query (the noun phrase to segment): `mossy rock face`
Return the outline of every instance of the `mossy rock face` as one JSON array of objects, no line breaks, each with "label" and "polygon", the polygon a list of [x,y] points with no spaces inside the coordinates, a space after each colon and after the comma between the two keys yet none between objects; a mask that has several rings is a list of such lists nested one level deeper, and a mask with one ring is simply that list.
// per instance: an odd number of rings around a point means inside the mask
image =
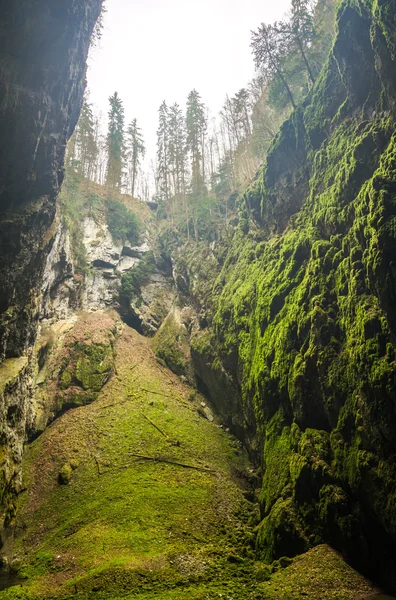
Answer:
[{"label": "mossy rock face", "polygon": [[67,463],[62,466],[62,467],[59,473],[58,478],[59,483],[63,485],[67,485],[70,483],[72,474],[73,471],[71,466]]},{"label": "mossy rock face", "polygon": [[[126,326],[115,341],[116,376],[100,391],[96,402],[66,412],[27,447],[23,462],[23,493],[18,497],[15,536],[7,551],[19,585],[0,592],[0,598],[7,600],[36,600],[68,598],[114,600],[120,599],[163,600],[225,598],[240,600],[304,598],[313,591],[326,600],[354,600],[357,593],[363,595],[374,590],[369,583],[345,564],[330,548],[323,547],[319,553],[307,554],[296,562],[284,556],[271,564],[264,563],[255,549],[259,516],[251,465],[241,444],[216,423],[200,416],[198,410],[204,398],[158,362],[151,349],[151,342]],[[73,336],[87,330],[87,315],[80,315],[73,329]],[[288,596],[282,592],[292,585],[297,586],[301,596]],[[308,456],[307,446],[317,442],[311,433],[300,449]],[[330,582],[337,578],[338,591]],[[295,431],[293,439],[303,440]]]},{"label": "mossy rock face", "polygon": [[98,345],[83,345],[78,348],[78,353],[81,354],[76,363],[75,374],[76,379],[83,389],[98,392],[108,380],[112,372],[114,363],[111,346],[110,343],[108,346]]},{"label": "mossy rock face", "polygon": [[395,426],[396,388],[396,266],[396,140],[394,22],[396,3],[379,4],[346,0],[339,7],[336,39],[328,62],[306,101],[282,127],[254,184],[240,201],[249,230],[237,228],[213,287],[213,298],[208,298],[209,329],[192,340],[193,361],[208,389],[216,390],[216,380],[228,381],[232,393],[222,407],[225,418],[233,419],[237,406],[239,422],[255,434],[244,438],[255,448],[263,448],[262,524],[257,548],[269,562],[285,552],[288,544],[291,554],[325,539],[388,584],[395,586],[396,520],[394,493],[396,444]]},{"label": "mossy rock face", "polygon": [[47,422],[66,410],[88,404],[97,399],[99,393],[114,373],[114,347],[120,328],[120,319],[114,311],[93,313],[81,313],[76,321],[73,317],[69,322],[61,322],[48,330],[41,341],[45,349],[45,360],[38,377],[40,384],[36,394],[37,412],[36,427],[38,431],[45,429]]},{"label": "mossy rock face", "polygon": [[180,311],[176,310],[169,314],[165,321],[153,339],[153,348],[156,355],[176,374],[184,377],[189,383],[194,384],[195,380],[194,376],[194,372],[191,361],[190,346],[190,336],[188,331],[181,319]]},{"label": "mossy rock face", "polygon": [[[56,201],[63,176],[63,166],[67,139],[74,128],[82,104],[87,57],[92,32],[101,9],[100,0],[90,0],[84,6],[75,4],[67,6],[51,1],[42,3],[40,14],[27,14],[31,5],[29,1],[21,0],[17,5],[9,6],[2,16],[3,24],[1,58],[2,63],[1,86],[3,90],[16,89],[27,91],[13,98],[4,96],[0,118],[2,145],[0,149],[1,165],[8,165],[0,173],[1,200],[0,233],[2,261],[0,267],[0,360],[22,356],[34,343],[37,334],[38,300],[41,292],[43,270],[52,245],[54,231],[51,227],[55,217]],[[15,38],[26,39],[28,35],[32,45],[20,45],[18,65],[10,52],[6,50]],[[42,44],[51,44],[52,51],[33,58],[32,48]],[[63,75],[72,72],[74,77]]]},{"label": "mossy rock face", "polygon": [[95,399],[98,393],[110,378],[114,369],[114,335],[108,331],[108,340],[97,342],[85,333],[85,339],[72,341],[66,345],[64,353],[63,364],[59,377],[59,387],[62,391],[57,396],[62,405],[72,405],[79,406]]},{"label": "mossy rock face", "polygon": [[[78,397],[78,389],[81,390],[82,397],[95,397],[112,375],[114,367],[114,333],[111,328],[114,324],[109,321],[98,330],[93,329],[99,325],[98,318],[87,316],[83,325],[73,329],[66,340],[63,352],[61,370],[59,376],[59,388],[65,392],[73,387],[73,395]],[[65,393],[60,398],[70,398],[70,394]],[[76,401],[77,405],[83,403]]]}]

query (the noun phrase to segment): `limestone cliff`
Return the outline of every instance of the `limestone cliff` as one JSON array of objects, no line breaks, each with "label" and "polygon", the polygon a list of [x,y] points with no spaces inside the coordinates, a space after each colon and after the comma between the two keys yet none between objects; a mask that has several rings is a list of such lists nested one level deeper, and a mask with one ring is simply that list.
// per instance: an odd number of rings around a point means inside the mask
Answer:
[{"label": "limestone cliff", "polygon": [[37,4],[25,1],[11,3],[4,0],[0,6],[2,16],[0,37],[1,75],[0,135],[2,142],[0,152],[0,233],[2,262],[0,269],[1,286],[0,299],[0,310],[2,314],[0,358],[20,356],[35,338],[32,323],[36,318],[39,305],[38,291],[45,258],[51,244],[52,234],[50,229],[55,213],[55,202],[63,176],[63,165],[66,142],[75,128],[80,109],[85,83],[86,60],[92,32],[101,8],[101,0],[74,0],[68,3],[42,0]]},{"label": "limestone cliff", "polygon": [[101,0],[72,0],[66,3],[61,0],[43,0],[33,3],[28,0],[13,2],[1,0],[0,45],[0,255],[0,364],[0,385],[1,407],[0,420],[2,452],[2,497],[4,503],[10,489],[14,487],[26,431],[30,418],[32,363],[32,347],[34,343],[41,304],[41,283],[46,258],[53,244],[54,231],[51,227],[55,213],[55,203],[63,177],[63,165],[66,142],[74,129],[80,111],[85,83],[86,61],[92,33],[101,9]]}]

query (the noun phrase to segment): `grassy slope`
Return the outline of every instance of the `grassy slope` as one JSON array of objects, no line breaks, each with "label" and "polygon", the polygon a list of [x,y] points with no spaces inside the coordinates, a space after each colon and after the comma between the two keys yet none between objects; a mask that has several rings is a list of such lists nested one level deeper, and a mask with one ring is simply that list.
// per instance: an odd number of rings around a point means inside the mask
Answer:
[{"label": "grassy slope", "polygon": [[[158,366],[146,341],[127,327],[117,343],[116,374],[103,390],[97,403],[66,413],[26,450],[24,476],[27,491],[22,497],[17,526],[22,533],[14,548],[26,565],[22,570],[26,575],[36,577],[46,573],[34,587],[43,594],[62,582],[84,576],[86,581],[76,584],[83,589],[94,584],[94,574],[106,569],[139,569],[149,581],[158,569],[173,583],[181,578],[169,559],[173,555],[175,563],[186,560],[186,571],[200,571],[209,559],[205,557],[216,542],[220,531],[233,524],[233,516],[243,498],[232,476],[233,472],[245,470],[246,460],[236,443],[219,428],[198,415],[195,404],[187,400],[190,390],[182,386],[175,377]],[[135,454],[161,458],[197,467],[197,471],[166,463],[140,460]],[[69,485],[59,485],[58,475],[68,464],[73,471]],[[163,435],[152,425],[157,424]]]},{"label": "grassy slope", "polygon": [[[241,484],[248,467],[247,458],[237,442],[217,425],[198,415],[201,399],[156,361],[148,341],[126,326],[116,344],[116,373],[104,387],[95,403],[68,411],[26,449],[24,464],[24,490],[21,494],[16,526],[17,538],[13,548],[14,560],[20,575],[28,577],[27,583],[0,593],[0,598],[15,599],[70,598],[106,598],[114,600],[119,597],[164,598],[281,598],[279,580],[287,587],[289,579],[295,588],[293,565],[283,570],[278,562],[271,567],[254,561],[256,507],[245,500]],[[373,589],[328,548],[322,547],[322,559],[329,568],[321,571],[318,584],[325,598],[354,598],[356,590],[366,592]],[[90,327],[101,322],[100,314],[81,315],[76,327],[81,335],[81,322]],[[306,555],[301,574],[317,567],[319,557]],[[306,576],[296,588],[303,595],[287,596],[300,599],[313,582]],[[142,460],[137,455],[176,462],[196,468],[187,468],[167,462]],[[59,483],[59,473],[71,480],[67,486]],[[339,580],[336,590],[330,584],[335,571]],[[106,315],[106,321],[113,330],[115,316]],[[266,583],[273,571],[274,583]]]}]

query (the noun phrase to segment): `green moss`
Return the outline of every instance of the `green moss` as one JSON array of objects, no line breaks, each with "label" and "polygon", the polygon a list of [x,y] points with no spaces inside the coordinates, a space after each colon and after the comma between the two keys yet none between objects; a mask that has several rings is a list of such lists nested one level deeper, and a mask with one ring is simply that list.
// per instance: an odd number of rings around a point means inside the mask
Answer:
[{"label": "green moss", "polygon": [[64,464],[61,469],[59,473],[58,479],[59,481],[62,485],[66,485],[70,483],[73,470],[71,466],[68,464]]},{"label": "green moss", "polygon": [[93,345],[78,345],[78,351],[80,355],[76,362],[75,377],[83,389],[98,392],[106,382],[112,372],[114,360],[112,345],[105,346],[98,344]]},{"label": "green moss", "polygon": [[362,582],[359,575],[343,562],[342,557],[329,547],[321,545],[306,554],[295,559],[291,565],[273,574],[270,580],[258,586],[258,591],[262,593],[264,598],[272,599],[285,598],[289,600],[300,600],[305,597],[312,598],[322,598],[326,600],[341,600],[369,595],[372,591],[370,584]]},{"label": "green moss", "polygon": [[[365,517],[355,514],[350,490],[374,507],[376,517],[392,537],[396,526],[393,504],[384,498],[391,493],[393,442],[392,426],[396,384],[394,300],[395,296],[396,208],[394,181],[396,174],[396,141],[393,118],[382,111],[386,73],[378,72],[371,102],[376,102],[376,111],[368,120],[358,111],[351,117],[351,98],[346,98],[350,65],[337,63],[342,36],[361,36],[358,50],[374,73],[377,66],[370,47],[370,18],[353,2],[344,2],[339,15],[340,35],[330,60],[303,108],[298,110],[282,128],[257,179],[244,196],[244,210],[253,209],[249,233],[236,230],[217,281],[210,309],[213,313],[212,329],[205,335],[212,348],[197,339],[199,350],[218,371],[223,370],[238,381],[245,421],[249,420],[253,409],[263,451],[264,472],[261,501],[264,520],[258,543],[268,560],[277,555],[282,536],[296,535],[303,545],[319,539],[331,540],[340,547],[351,542],[359,527],[356,521]],[[386,25],[389,44],[389,20],[385,8],[372,6]],[[292,435],[293,421],[301,432],[299,442]],[[291,529],[281,533],[282,518]],[[383,46],[375,46],[374,52],[386,52]]]},{"label": "green moss", "polygon": [[114,239],[122,241],[123,244],[127,241],[133,244],[137,244],[139,240],[139,233],[140,227],[138,219],[122,202],[116,200],[108,199],[106,202],[108,227],[110,232]]},{"label": "green moss", "polygon": [[285,499],[279,498],[275,503],[271,510],[270,514],[264,518],[259,527],[257,539],[257,548],[260,558],[265,562],[272,562],[275,556],[287,554],[291,556],[302,553],[308,549],[309,545],[309,541],[303,529],[301,528],[299,516],[295,506],[291,498]]},{"label": "green moss", "polygon": [[73,377],[73,375],[71,371],[67,369],[65,369],[62,374],[60,380],[60,385],[61,389],[66,389],[70,387],[72,383]]},{"label": "green moss", "polygon": [[[66,597],[77,593],[80,598],[100,597],[110,599],[129,595],[156,596],[167,592],[218,579],[218,589],[228,589],[227,579],[235,580],[229,589],[245,589],[249,582],[254,550],[254,532],[256,507],[248,502],[233,473],[245,473],[248,459],[237,442],[213,423],[199,416],[197,410],[203,399],[196,391],[190,400],[191,388],[181,385],[178,378],[158,364],[151,352],[149,342],[125,327],[124,334],[117,342],[116,364],[117,374],[98,395],[97,402],[66,413],[28,447],[24,461],[24,484],[28,491],[20,497],[18,520],[22,534],[14,546],[14,554],[21,557],[20,574],[29,577],[23,593],[33,598]],[[69,350],[96,357],[99,346],[88,352],[80,340]],[[88,328],[85,323],[69,334],[81,340]],[[230,555],[241,557],[241,562],[232,563],[226,558]]]},{"label": "green moss", "polygon": [[[237,530],[232,538],[217,537],[223,523],[214,509],[223,503],[229,453],[198,416],[192,426],[161,393],[169,389],[158,373],[147,380],[157,394],[146,397],[132,380],[105,400],[111,405],[116,397],[125,402],[118,413],[94,412],[68,438],[75,440],[90,438],[90,448],[73,474],[73,485],[57,487],[40,506],[26,538],[42,535],[40,543],[54,553],[59,544],[65,553],[78,556],[80,574],[70,581],[88,595],[99,585],[97,592],[114,596],[122,580],[141,582],[140,596],[174,598],[185,596],[200,598],[217,593],[246,597],[300,598],[310,592],[312,597],[345,598],[357,596],[357,583],[335,553],[314,549],[315,563],[304,567],[303,557],[284,569],[278,563],[271,568],[249,564],[254,545],[258,556],[269,564],[274,558],[297,553],[325,539],[359,559],[368,560],[361,548],[374,548],[369,565],[380,572],[382,556],[376,552],[377,526],[386,540],[395,539],[394,405],[396,401],[395,304],[396,206],[396,142],[392,98],[395,47],[393,7],[382,2],[345,0],[339,10],[337,38],[328,62],[307,100],[286,122],[271,146],[267,161],[241,201],[240,220],[226,251],[213,252],[205,243],[181,249],[177,262],[179,283],[187,287],[197,303],[205,307],[206,330],[193,337],[192,352],[205,362],[213,381],[232,381],[237,403],[231,394],[223,408],[228,418],[237,404],[238,418],[256,453],[262,452],[263,483],[260,498],[263,519],[256,532],[246,531],[227,510],[227,528]],[[186,461],[199,457],[203,464],[215,464],[221,475],[217,483],[205,472],[179,473],[167,463],[123,463],[120,457],[144,452]],[[67,386],[77,377],[82,386],[95,388],[103,372],[89,366],[98,363],[83,351],[64,380]],[[183,364],[174,324],[168,323],[158,340],[161,358]],[[136,272],[123,281],[122,293],[127,302],[138,293],[142,274]],[[204,555],[204,567],[175,573],[173,564],[181,555],[191,557],[195,567]],[[169,448],[169,426],[182,444]],[[61,499],[65,507],[63,523],[59,522],[56,511]],[[34,445],[33,454],[46,450],[44,437]],[[50,531],[40,535],[39,523],[51,522]],[[70,457],[65,449],[54,472]],[[87,562],[87,555],[98,557],[99,566]],[[176,590],[182,572],[184,592]],[[141,576],[141,566],[155,575]],[[143,415],[160,426],[163,436]],[[215,582],[220,571],[224,581]]]},{"label": "green moss", "polygon": [[[133,268],[122,275],[120,291],[120,302],[127,305],[129,304],[134,296],[139,296],[141,287],[147,280],[155,267],[155,262],[153,252],[147,252],[144,256]],[[136,304],[138,308],[141,304],[141,298],[139,297]]]},{"label": "green moss", "polygon": [[[256,244],[255,236],[236,233],[218,280],[225,283],[219,298],[214,300],[213,329],[201,340],[193,341],[216,369],[237,373],[246,417],[253,406],[258,432],[264,431],[264,474],[261,500],[264,520],[257,544],[268,561],[282,551],[282,538],[299,549],[323,538],[341,546],[358,537],[360,515],[356,511],[348,489],[359,496],[369,494],[378,519],[391,534],[395,517],[391,496],[392,460],[380,460],[381,468],[370,466],[380,447],[386,452],[381,430],[391,440],[392,407],[395,401],[395,351],[392,334],[393,263],[388,261],[396,248],[395,228],[383,226],[384,221],[393,223],[396,206],[392,184],[396,169],[396,141],[392,133],[392,122],[386,117],[358,124],[352,121],[342,122],[314,156],[313,168],[308,193],[299,213],[282,234],[270,236],[251,257]],[[294,439],[290,428],[294,420],[304,432],[299,442]],[[325,431],[333,430],[340,434],[330,437]],[[379,495],[377,487],[386,491]]]},{"label": "green moss", "polygon": [[26,367],[28,363],[28,357],[21,357],[19,358],[14,358],[5,360],[0,366],[0,397],[5,392],[6,387],[16,381],[18,377],[21,373]]},{"label": "green moss", "polygon": [[62,392],[58,394],[58,402],[61,408],[63,405],[72,406],[80,406],[91,402],[97,398],[98,393],[103,387],[112,375],[114,368],[114,350],[111,340],[107,343],[99,343],[80,341],[73,341],[67,349],[59,377],[59,387]]},{"label": "green moss", "polygon": [[193,371],[190,362],[191,362],[189,344],[189,335],[184,325],[176,322],[175,318],[171,313],[166,320],[155,336],[153,342],[153,348],[156,355],[165,362],[165,364],[177,374],[187,376],[189,380],[194,381]]}]

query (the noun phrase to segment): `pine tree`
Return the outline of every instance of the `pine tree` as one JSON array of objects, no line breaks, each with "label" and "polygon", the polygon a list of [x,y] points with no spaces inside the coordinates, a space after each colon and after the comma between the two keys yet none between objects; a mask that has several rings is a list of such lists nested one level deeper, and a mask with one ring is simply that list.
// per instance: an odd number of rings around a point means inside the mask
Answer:
[{"label": "pine tree", "polygon": [[186,151],[187,153],[185,118],[181,109],[176,102],[169,109],[168,117],[169,139],[169,171],[172,182],[173,191],[172,214],[172,220],[179,208],[183,208],[188,223],[188,206],[186,200]]},{"label": "pine tree", "polygon": [[165,101],[163,101],[159,109],[159,126],[157,132],[157,164],[156,177],[159,197],[164,203],[166,207],[168,207],[170,196],[169,173],[169,121],[168,108]]},{"label": "pine tree", "polygon": [[87,95],[84,100],[77,128],[76,139],[76,145],[78,149],[79,161],[79,174],[82,176],[92,180],[94,175],[95,163],[98,152],[98,148],[95,137],[95,123],[92,109],[92,105],[88,101]]},{"label": "pine tree", "polygon": [[205,135],[207,127],[206,110],[199,94],[196,90],[192,90],[188,96],[186,117],[187,145],[191,158],[191,183],[193,190],[203,186],[205,177],[203,160],[204,154],[204,149]]},{"label": "pine tree", "polygon": [[205,185],[205,167],[204,163],[205,141],[205,136],[207,127],[206,110],[199,94],[196,90],[192,90],[188,96],[187,103],[186,120],[187,146],[191,159],[191,192],[190,196],[191,206],[191,214],[193,218],[193,222],[195,237],[198,240],[198,221],[200,213],[200,204],[204,202],[207,198],[207,191]]},{"label": "pine tree", "polygon": [[299,54],[302,60],[312,86],[315,82],[315,77],[309,61],[309,53],[316,35],[315,31],[313,14],[310,0],[292,0],[290,19],[284,24],[284,32],[287,37],[288,51],[289,56],[293,56],[295,53]]},{"label": "pine tree", "polygon": [[108,131],[106,142],[108,157],[106,175],[106,183],[110,188],[117,189],[121,188],[125,152],[124,143],[124,110],[122,101],[116,92],[109,99],[110,105]]},{"label": "pine tree", "polygon": [[252,33],[252,40],[251,45],[256,66],[270,82],[277,78],[285,90],[292,107],[296,109],[296,104],[289,84],[287,80],[284,66],[287,53],[287,49],[284,23],[280,22],[276,22],[268,25],[262,23],[258,30]]},{"label": "pine tree", "polygon": [[97,154],[95,162],[94,172],[93,176],[93,180],[102,185],[105,183],[105,179],[107,163],[107,150],[106,148],[107,144],[106,140],[106,136],[103,132],[103,116],[100,112],[100,114],[94,116],[94,134],[95,142],[97,149]]},{"label": "pine tree", "polygon": [[145,147],[141,129],[137,125],[137,120],[133,119],[127,130],[126,150],[127,154],[129,180],[131,195],[134,196],[138,172],[141,160],[145,154]]},{"label": "pine tree", "polygon": [[176,102],[169,108],[169,119],[168,123],[169,129],[169,167],[173,182],[173,191],[175,195],[181,194],[185,192],[186,164],[186,140],[185,119],[182,111]]}]

